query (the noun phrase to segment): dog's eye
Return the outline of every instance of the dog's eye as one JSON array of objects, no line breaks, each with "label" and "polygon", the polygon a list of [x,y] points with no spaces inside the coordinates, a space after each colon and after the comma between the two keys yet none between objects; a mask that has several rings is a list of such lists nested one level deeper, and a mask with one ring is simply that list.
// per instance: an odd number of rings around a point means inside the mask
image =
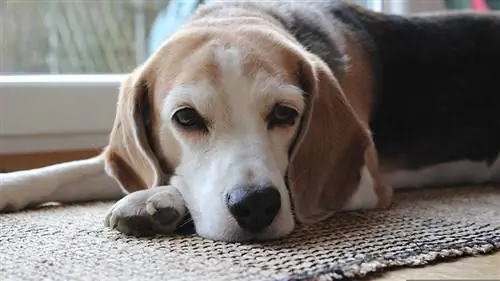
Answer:
[{"label": "dog's eye", "polygon": [[294,125],[296,119],[298,115],[297,111],[294,109],[290,107],[284,105],[276,104],[270,113],[268,117],[268,127],[271,128],[278,126],[289,126]]},{"label": "dog's eye", "polygon": [[207,124],[206,120],[201,116],[199,115],[197,111],[191,108],[186,107],[178,110],[174,114],[172,118],[179,125],[183,128],[188,130],[205,132],[208,131]]}]

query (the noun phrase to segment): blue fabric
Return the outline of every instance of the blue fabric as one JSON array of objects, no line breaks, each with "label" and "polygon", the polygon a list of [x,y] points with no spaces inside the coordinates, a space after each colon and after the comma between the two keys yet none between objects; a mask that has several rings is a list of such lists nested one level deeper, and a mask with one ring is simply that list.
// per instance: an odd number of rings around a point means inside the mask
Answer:
[{"label": "blue fabric", "polygon": [[155,52],[157,48],[183,24],[191,15],[200,3],[200,0],[171,0],[166,8],[158,14],[152,26],[148,41],[148,56]]}]

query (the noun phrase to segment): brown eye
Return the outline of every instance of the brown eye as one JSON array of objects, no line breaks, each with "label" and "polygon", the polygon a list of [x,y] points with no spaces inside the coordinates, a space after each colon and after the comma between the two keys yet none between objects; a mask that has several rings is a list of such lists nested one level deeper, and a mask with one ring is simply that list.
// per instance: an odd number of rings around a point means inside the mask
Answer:
[{"label": "brown eye", "polygon": [[191,108],[186,107],[178,110],[174,114],[172,118],[179,126],[186,130],[194,131],[207,132],[208,130],[206,121],[203,117],[199,115],[197,111]]},{"label": "brown eye", "polygon": [[268,117],[268,128],[273,128],[277,126],[290,126],[295,124],[295,121],[298,115],[297,111],[294,109],[290,107],[283,105],[279,104],[275,105]]}]

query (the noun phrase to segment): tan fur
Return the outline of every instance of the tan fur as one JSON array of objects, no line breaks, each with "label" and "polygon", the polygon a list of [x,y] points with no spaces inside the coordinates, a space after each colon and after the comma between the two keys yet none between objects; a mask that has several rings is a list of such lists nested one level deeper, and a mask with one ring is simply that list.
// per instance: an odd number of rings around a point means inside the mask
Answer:
[{"label": "tan fur", "polygon": [[[349,69],[341,85],[347,99],[352,106],[356,114],[363,124],[368,127],[371,111],[373,107],[374,97],[372,94],[374,91],[374,78],[371,72],[372,67],[372,63],[369,56],[356,39],[353,34],[346,33],[346,45],[345,50],[349,60]],[[393,189],[383,181],[381,167],[379,167],[379,160],[373,139],[370,136],[369,145],[365,152],[365,161],[371,174],[374,179],[375,184],[374,188],[379,200],[377,207],[382,208],[388,207],[392,201]]]},{"label": "tan fur", "polygon": [[295,155],[292,160],[290,170],[292,186],[292,196],[297,217],[301,222],[314,222],[322,219],[341,209],[355,191],[360,179],[360,172],[365,163],[364,152],[369,144],[369,133],[358,118],[337,81],[331,72],[323,62],[316,58],[312,58],[305,62],[305,74],[310,88],[305,90],[311,94],[308,114],[304,118],[305,128]]},{"label": "tan fur", "polygon": [[151,97],[147,89],[152,82],[148,76],[148,72],[139,69],[127,77],[121,87],[114,124],[111,132],[109,144],[103,152],[106,158],[106,168],[110,175],[116,179],[124,190],[131,192],[152,187],[158,186],[163,177],[163,173],[155,153],[149,142],[151,136],[147,136],[145,120],[143,120],[143,114],[152,115],[152,112],[141,112],[150,109],[144,107],[146,103],[151,103]]}]

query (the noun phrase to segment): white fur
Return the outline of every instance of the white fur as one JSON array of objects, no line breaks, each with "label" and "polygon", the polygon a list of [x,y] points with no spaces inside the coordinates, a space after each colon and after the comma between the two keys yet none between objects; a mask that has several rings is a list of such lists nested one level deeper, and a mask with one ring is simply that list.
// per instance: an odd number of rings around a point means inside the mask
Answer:
[{"label": "white fur", "polygon": [[361,170],[361,178],[358,187],[356,191],[342,210],[350,210],[371,209],[375,208],[378,202],[378,197],[375,192],[374,187],[374,181],[367,167],[363,166]]},{"label": "white fur", "polygon": [[392,172],[384,175],[386,181],[395,188],[408,188],[423,187],[431,185],[446,185],[469,184],[480,184],[497,181],[499,180],[500,170],[500,156],[494,162],[489,168],[487,162],[464,160],[454,162],[444,163],[415,170],[401,170]]},{"label": "white fur", "polygon": [[[211,122],[210,133],[194,138],[171,124],[171,134],[162,136],[166,143],[180,143],[180,157],[177,164],[176,175],[170,182],[181,192],[193,218],[198,234],[212,239],[237,240],[249,238],[250,234],[241,229],[229,212],[225,202],[226,193],[233,188],[245,185],[254,185],[271,184],[277,188],[281,195],[281,209],[271,226],[257,238],[282,236],[292,231],[294,224],[290,202],[284,180],[284,175],[288,162],[287,148],[289,141],[293,136],[294,128],[268,131],[265,118],[277,101],[283,102],[300,110],[304,107],[301,92],[292,86],[284,86],[279,77],[273,77],[260,71],[254,75],[248,75],[242,72],[245,54],[237,48],[221,45],[214,52],[214,60],[218,63],[221,80],[218,89],[208,81],[185,81],[192,84],[184,84],[175,88],[167,95],[162,113],[165,124],[169,123],[177,108],[189,105],[194,107],[202,115]],[[165,156],[170,160],[171,147],[164,147]],[[176,140],[166,140],[170,137]]]},{"label": "white fur", "polygon": [[156,187],[137,191],[129,194],[118,201],[109,209],[104,221],[106,226],[118,229],[123,232],[130,232],[134,229],[147,227],[147,224],[136,224],[129,218],[142,218],[144,222],[149,222],[151,227],[151,222],[156,220],[151,218],[155,216],[157,212],[163,211],[164,212],[168,211],[173,215],[177,212],[177,216],[173,216],[171,221],[157,221],[153,225],[163,233],[169,233],[175,230],[180,222],[186,214],[186,208],[184,200],[178,190],[171,186],[158,186]]},{"label": "white fur", "polygon": [[0,211],[7,208],[17,210],[25,207],[29,205],[50,202],[68,202],[98,200],[109,200],[121,198],[124,194],[116,182],[106,175],[104,171],[104,160],[102,156],[98,156],[93,158],[59,164],[41,168],[10,173],[0,174]]}]

